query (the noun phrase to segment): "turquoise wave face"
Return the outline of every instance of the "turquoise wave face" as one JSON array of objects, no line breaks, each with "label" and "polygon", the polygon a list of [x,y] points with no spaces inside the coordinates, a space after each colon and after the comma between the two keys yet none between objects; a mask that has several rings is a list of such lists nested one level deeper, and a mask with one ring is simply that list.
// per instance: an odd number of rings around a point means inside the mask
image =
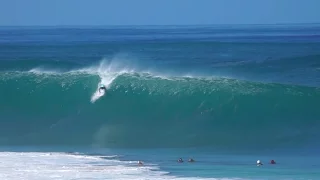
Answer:
[{"label": "turquoise wave face", "polygon": [[318,140],[320,124],[320,89],[313,87],[266,83],[261,83],[220,78],[168,77],[157,77],[149,74],[135,73],[125,73],[115,76],[109,85],[105,95],[93,103],[90,100],[102,78],[95,74],[72,72],[59,74],[22,72],[0,72],[0,137],[0,142],[3,146],[7,144],[48,145],[56,144],[65,145],[95,145],[107,147],[192,147],[209,146],[219,148],[270,148],[319,146]]}]

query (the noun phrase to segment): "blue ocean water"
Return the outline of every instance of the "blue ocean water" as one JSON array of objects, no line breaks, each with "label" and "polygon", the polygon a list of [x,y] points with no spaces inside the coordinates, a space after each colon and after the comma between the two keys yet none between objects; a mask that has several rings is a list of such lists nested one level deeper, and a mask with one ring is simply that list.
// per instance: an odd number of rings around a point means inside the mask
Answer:
[{"label": "blue ocean water", "polygon": [[[111,155],[119,155],[116,159],[124,162],[142,160],[149,166],[155,166],[168,175],[176,177],[266,179],[316,179],[320,177],[319,149],[320,107],[320,27],[317,23],[289,25],[168,26],[72,27],[0,27],[0,144],[4,151],[53,151],[78,153],[92,156]],[[100,82],[108,87],[105,96],[99,96],[97,89]],[[192,157],[197,161],[193,163],[177,163],[176,160],[181,157],[185,160]],[[259,159],[266,164],[258,168],[255,163]],[[272,159],[276,160],[276,165],[267,164]]]}]

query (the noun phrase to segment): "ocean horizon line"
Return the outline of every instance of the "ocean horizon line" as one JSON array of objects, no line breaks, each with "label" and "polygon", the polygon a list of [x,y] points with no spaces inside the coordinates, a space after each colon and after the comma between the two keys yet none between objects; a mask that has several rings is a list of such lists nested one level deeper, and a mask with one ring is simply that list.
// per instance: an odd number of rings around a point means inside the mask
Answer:
[{"label": "ocean horizon line", "polygon": [[233,26],[244,27],[251,26],[249,27],[274,26],[315,26],[320,25],[320,22],[316,23],[269,23],[253,24],[247,23],[249,24],[165,24],[161,25],[153,24],[140,24],[142,25],[137,24],[127,25],[123,24],[115,25],[0,25],[0,29],[5,28],[110,28],[121,27],[123,28],[134,27],[183,27],[228,27]]}]

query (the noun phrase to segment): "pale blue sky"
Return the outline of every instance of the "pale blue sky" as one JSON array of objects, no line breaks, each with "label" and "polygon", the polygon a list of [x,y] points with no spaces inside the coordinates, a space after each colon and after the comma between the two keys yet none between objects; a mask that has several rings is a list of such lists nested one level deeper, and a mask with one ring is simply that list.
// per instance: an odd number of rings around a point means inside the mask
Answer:
[{"label": "pale blue sky", "polygon": [[190,25],[195,24],[247,24],[292,23],[320,23],[320,0],[0,0],[0,26],[9,25],[9,26],[24,25],[125,25],[177,25],[186,24]]}]

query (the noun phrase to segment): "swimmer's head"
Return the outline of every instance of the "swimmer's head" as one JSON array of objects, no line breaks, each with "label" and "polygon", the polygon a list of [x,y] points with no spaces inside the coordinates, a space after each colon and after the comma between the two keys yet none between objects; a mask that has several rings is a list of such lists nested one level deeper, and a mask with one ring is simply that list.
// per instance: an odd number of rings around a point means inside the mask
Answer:
[{"label": "swimmer's head", "polygon": [[273,160],[271,160],[270,162],[271,164],[275,164],[277,163]]}]

